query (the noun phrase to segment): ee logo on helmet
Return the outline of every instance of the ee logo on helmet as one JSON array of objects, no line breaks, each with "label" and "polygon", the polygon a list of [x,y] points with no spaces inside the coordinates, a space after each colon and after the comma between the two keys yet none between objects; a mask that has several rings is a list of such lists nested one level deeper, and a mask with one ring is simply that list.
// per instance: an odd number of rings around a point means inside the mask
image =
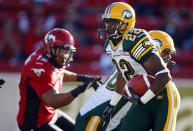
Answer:
[{"label": "ee logo on helmet", "polygon": [[124,10],[122,13],[123,18],[127,19],[131,19],[132,18],[132,14],[131,11],[127,10]]},{"label": "ee logo on helmet", "polygon": [[55,36],[51,34],[47,34],[45,37],[45,41],[46,43],[53,42],[57,39],[56,38]]}]

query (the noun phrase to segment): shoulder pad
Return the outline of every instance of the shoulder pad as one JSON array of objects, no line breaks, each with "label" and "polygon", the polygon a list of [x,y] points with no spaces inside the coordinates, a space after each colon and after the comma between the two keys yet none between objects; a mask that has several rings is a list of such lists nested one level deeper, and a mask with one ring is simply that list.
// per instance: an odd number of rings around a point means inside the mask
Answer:
[{"label": "shoulder pad", "polygon": [[127,35],[125,35],[125,39],[123,43],[123,49],[127,51],[136,59],[140,61],[142,57],[154,48],[155,48],[155,45],[153,41],[147,32],[148,31],[142,30],[144,29],[139,29],[133,28],[133,29],[129,31]]}]

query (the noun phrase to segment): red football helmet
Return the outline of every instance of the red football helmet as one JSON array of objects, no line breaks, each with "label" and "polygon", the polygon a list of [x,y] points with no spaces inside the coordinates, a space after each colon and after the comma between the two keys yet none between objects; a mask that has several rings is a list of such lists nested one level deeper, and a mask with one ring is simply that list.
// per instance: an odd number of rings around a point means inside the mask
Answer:
[{"label": "red football helmet", "polygon": [[65,67],[69,66],[69,61],[70,63],[73,59],[73,53],[76,52],[76,48],[74,46],[75,44],[74,39],[71,33],[68,31],[64,29],[59,28],[55,28],[50,31],[45,35],[43,44],[42,45],[42,49],[43,55],[50,59],[54,61],[54,65],[55,63],[58,67],[62,67],[65,66]]}]

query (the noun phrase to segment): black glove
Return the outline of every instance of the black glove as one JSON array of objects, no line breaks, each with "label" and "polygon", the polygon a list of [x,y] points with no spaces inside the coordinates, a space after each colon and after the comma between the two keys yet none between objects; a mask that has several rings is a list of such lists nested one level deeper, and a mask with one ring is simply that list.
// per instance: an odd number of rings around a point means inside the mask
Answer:
[{"label": "black glove", "polygon": [[106,122],[108,122],[110,120],[112,113],[114,110],[115,106],[109,104],[105,109],[102,115],[101,122],[100,120],[99,128],[101,128],[101,129],[105,126]]},{"label": "black glove", "polygon": [[93,90],[97,90],[99,86],[103,85],[102,84],[101,79],[103,78],[99,77],[97,78],[90,83],[92,84],[88,87],[91,87],[95,89]]},{"label": "black glove", "polygon": [[5,82],[5,80],[1,79],[0,80],[0,89],[2,84],[3,85]]},{"label": "black glove", "polygon": [[97,80],[97,79],[101,77],[95,76],[81,75],[77,75],[77,81],[85,82],[89,82]]},{"label": "black glove", "polygon": [[87,82],[83,84],[76,87],[76,88],[71,91],[71,94],[75,97],[76,97],[81,93],[82,93],[87,89],[89,88],[88,84],[89,86],[89,82]]},{"label": "black glove", "polygon": [[135,92],[132,88],[128,88],[132,96],[130,97],[126,97],[128,101],[132,102],[131,103],[139,105],[143,104],[140,99],[141,97],[135,93]]}]

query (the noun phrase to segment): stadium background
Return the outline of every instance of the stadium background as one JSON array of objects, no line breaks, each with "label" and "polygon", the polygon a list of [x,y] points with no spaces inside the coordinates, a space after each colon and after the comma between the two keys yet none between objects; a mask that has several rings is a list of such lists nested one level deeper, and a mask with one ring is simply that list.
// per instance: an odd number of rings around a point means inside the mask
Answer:
[{"label": "stadium background", "polygon": [[[18,84],[20,75],[19,73],[26,57],[34,50],[39,47],[45,33],[49,30],[56,27],[62,27],[70,30],[75,37],[76,41],[77,52],[75,56],[75,60],[69,70],[79,73],[99,75],[104,74],[110,74],[111,66],[109,61],[102,50],[103,42],[97,38],[97,30],[99,21],[106,6],[115,1],[116,0],[5,0],[0,0],[0,77],[5,79],[6,83],[0,91],[0,130],[13,131],[18,130],[15,119],[18,108],[17,104],[19,99]],[[179,89],[182,99],[177,125],[177,131],[193,131],[193,60],[193,0],[122,0],[132,5],[135,9],[137,18],[136,23],[136,27],[145,29],[148,31],[158,29],[163,30],[170,34],[174,40],[177,53],[174,57],[174,59],[177,63],[177,65],[172,72],[172,75]],[[94,91],[91,89],[81,96],[68,106],[62,109],[74,118],[80,107],[92,93]],[[67,83],[64,87],[64,91],[69,90],[74,87],[77,83]]]}]

